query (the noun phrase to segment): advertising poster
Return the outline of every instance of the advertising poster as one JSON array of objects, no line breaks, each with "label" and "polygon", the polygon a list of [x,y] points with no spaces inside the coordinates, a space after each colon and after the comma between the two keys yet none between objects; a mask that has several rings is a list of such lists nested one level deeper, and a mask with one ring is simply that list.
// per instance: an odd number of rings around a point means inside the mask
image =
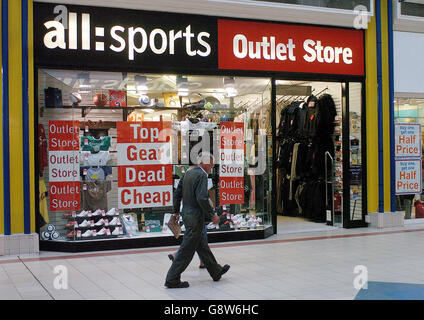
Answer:
[{"label": "advertising poster", "polygon": [[416,159],[412,160],[395,160],[396,182],[396,195],[409,194],[420,194],[422,191],[421,178],[422,174],[421,159]]},{"label": "advertising poster", "polygon": [[120,209],[131,208],[145,208],[171,206],[172,202],[173,185],[170,134],[171,126],[171,122],[150,122],[142,121],[140,122],[117,122],[117,146],[118,168],[118,206]]},{"label": "advertising poster", "polygon": [[395,170],[396,174],[395,185],[395,191],[396,195],[420,194],[422,191],[422,170],[421,163],[422,163],[421,156],[421,125],[416,123],[397,123],[395,126]]},{"label": "advertising poster", "polygon": [[239,204],[244,203],[244,124],[236,122],[221,122],[220,133],[220,162],[219,183],[220,205],[233,204]]},{"label": "advertising poster", "polygon": [[421,124],[411,123],[404,124],[402,123],[396,123],[395,126],[395,157],[398,158],[412,157],[415,158],[421,158]]},{"label": "advertising poster", "polygon": [[49,121],[48,137],[49,149],[48,161],[49,169],[49,203],[50,211],[80,210],[80,190],[79,157],[79,121]]}]

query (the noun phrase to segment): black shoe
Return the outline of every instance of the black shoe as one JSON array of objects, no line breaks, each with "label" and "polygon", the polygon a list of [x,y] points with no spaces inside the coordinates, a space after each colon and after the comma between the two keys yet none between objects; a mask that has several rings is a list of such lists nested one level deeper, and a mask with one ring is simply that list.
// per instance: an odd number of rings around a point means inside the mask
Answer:
[{"label": "black shoe", "polygon": [[218,275],[218,276],[213,279],[215,281],[219,281],[221,279],[222,275],[224,275],[230,268],[231,267],[227,264],[225,265],[224,265]]},{"label": "black shoe", "polygon": [[174,284],[166,282],[165,281],[165,286],[168,288],[185,288],[189,287],[189,283],[186,281],[181,282],[181,281],[178,283]]},{"label": "black shoe", "polygon": [[172,261],[174,261],[174,257],[173,254],[168,254],[168,258]]}]

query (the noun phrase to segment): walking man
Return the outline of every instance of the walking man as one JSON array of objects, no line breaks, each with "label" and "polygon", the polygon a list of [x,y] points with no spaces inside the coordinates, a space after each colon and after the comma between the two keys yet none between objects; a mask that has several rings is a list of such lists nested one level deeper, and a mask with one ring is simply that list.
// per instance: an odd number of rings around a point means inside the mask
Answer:
[{"label": "walking man", "polygon": [[181,197],[183,201],[183,205],[181,214],[185,227],[185,231],[180,248],[167,274],[166,279],[165,286],[169,288],[184,288],[189,287],[189,283],[185,281],[181,281],[180,277],[190,263],[196,251],[214,281],[219,281],[223,275],[229,270],[230,266],[226,265],[222,266],[218,264],[208,245],[207,241],[203,235],[204,225],[206,221],[211,221],[217,224],[220,219],[216,214],[213,214],[213,210],[209,202],[209,196],[207,186],[207,182],[208,174],[214,165],[214,157],[208,153],[203,153],[200,157],[197,166],[187,171],[183,178],[180,181],[174,199],[174,215],[179,213]]}]

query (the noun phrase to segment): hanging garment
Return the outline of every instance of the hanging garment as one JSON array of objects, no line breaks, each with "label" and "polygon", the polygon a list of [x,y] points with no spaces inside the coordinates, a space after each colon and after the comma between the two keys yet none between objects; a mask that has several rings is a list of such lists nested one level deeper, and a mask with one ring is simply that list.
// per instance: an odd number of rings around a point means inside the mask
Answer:
[{"label": "hanging garment", "polygon": [[295,136],[297,132],[299,123],[299,106],[301,102],[294,102],[282,109],[280,116],[280,122],[278,130],[278,138],[286,138]]},{"label": "hanging garment", "polygon": [[39,162],[39,174],[43,176],[44,168],[48,166],[47,146],[47,141],[45,132],[43,124],[39,124],[38,127],[38,142]]},{"label": "hanging garment", "polygon": [[290,200],[292,200],[293,190],[293,181],[297,179],[296,173],[296,169],[298,154],[298,148],[300,144],[301,143],[296,143],[293,148],[293,152],[291,165],[290,180],[289,201]]}]

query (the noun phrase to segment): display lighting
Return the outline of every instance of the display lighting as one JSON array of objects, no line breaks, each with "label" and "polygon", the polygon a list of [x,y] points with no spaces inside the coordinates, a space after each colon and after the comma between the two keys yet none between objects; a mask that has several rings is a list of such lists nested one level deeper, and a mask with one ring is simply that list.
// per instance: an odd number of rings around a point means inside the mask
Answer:
[{"label": "display lighting", "polygon": [[235,87],[235,79],[233,78],[226,78],[228,79],[224,79],[224,87],[226,94],[226,96],[230,98],[233,97],[237,96],[238,92],[236,88]]},{"label": "display lighting", "polygon": [[81,73],[77,76],[79,83],[78,92],[81,93],[90,93],[91,91],[92,86],[89,83],[90,77],[88,73]]},{"label": "display lighting", "polygon": [[136,74],[135,78],[137,94],[143,95],[147,94],[148,90],[147,84],[147,80],[146,76],[137,76]]},{"label": "display lighting", "polygon": [[187,78],[183,78],[182,76],[178,76],[177,78],[177,82],[178,96],[182,96],[184,97],[189,95],[188,80]]}]

